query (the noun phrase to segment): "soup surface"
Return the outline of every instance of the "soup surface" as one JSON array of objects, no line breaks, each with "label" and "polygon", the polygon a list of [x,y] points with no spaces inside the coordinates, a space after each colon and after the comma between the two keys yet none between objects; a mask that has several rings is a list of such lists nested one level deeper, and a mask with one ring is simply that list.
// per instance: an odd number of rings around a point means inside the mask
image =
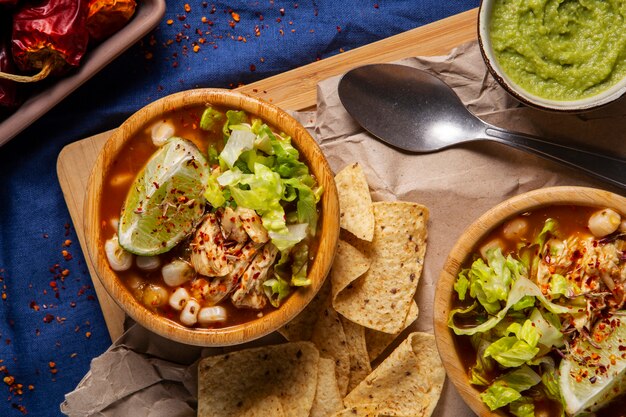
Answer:
[{"label": "soup surface", "polygon": [[449,325],[456,334],[455,343],[471,383],[480,391],[482,399],[491,410],[502,409],[516,416],[576,416],[592,410],[599,416],[615,417],[624,415],[623,381],[626,377],[626,323],[621,324],[624,314],[626,275],[626,222],[619,213],[610,209],[564,205],[542,208],[513,217],[495,229],[477,244],[455,283]]},{"label": "soup surface", "polygon": [[191,107],[174,111],[151,123],[147,129],[129,140],[105,176],[100,214],[104,249],[110,265],[137,300],[149,309],[185,326],[209,328],[232,326],[252,320],[276,309],[298,286],[308,286],[307,269],[316,249],[315,235],[319,216],[317,205],[322,191],[287,135],[276,132],[261,120],[244,112],[214,107]]}]

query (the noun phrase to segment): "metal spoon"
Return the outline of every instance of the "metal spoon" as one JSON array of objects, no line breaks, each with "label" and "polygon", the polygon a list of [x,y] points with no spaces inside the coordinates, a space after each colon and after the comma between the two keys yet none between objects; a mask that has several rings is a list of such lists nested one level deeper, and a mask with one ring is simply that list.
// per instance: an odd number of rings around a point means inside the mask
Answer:
[{"label": "metal spoon", "polygon": [[483,121],[468,111],[450,87],[438,78],[426,72],[407,66],[392,64],[373,64],[354,69],[345,74],[339,83],[338,92],[342,103],[350,115],[365,129],[381,140],[400,149],[421,153],[442,150],[460,143],[484,140],[495,141],[584,171],[619,187],[626,188],[626,160],[549,142],[539,138],[498,128]]}]

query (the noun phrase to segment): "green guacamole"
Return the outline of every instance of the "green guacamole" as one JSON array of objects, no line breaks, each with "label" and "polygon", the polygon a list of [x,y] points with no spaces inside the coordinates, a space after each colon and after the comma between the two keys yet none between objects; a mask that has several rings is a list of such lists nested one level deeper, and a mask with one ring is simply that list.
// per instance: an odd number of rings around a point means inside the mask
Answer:
[{"label": "green guacamole", "polygon": [[527,91],[541,97],[554,100],[574,100],[592,96],[609,88],[626,76],[626,0],[496,0],[493,7],[490,31],[492,44],[498,63],[510,78]]}]

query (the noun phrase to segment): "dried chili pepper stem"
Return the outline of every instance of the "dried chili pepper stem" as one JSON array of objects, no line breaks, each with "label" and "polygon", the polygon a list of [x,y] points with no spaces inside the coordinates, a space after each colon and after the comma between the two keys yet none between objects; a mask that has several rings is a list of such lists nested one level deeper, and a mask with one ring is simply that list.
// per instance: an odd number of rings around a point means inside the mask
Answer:
[{"label": "dried chili pepper stem", "polygon": [[45,62],[40,72],[34,75],[30,76],[19,75],[1,72],[0,73],[0,79],[8,80],[20,83],[26,83],[37,82],[42,80],[46,78],[52,71],[55,68],[53,59]]}]

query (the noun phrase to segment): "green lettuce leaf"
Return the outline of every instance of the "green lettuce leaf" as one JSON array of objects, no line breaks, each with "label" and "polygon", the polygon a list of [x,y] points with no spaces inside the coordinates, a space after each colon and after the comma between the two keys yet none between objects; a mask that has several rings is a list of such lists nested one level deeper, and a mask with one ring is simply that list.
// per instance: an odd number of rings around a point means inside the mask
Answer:
[{"label": "green lettuce leaf", "polygon": [[483,355],[486,357],[491,357],[505,367],[518,367],[531,360],[536,356],[540,349],[537,346],[540,336],[537,330],[535,329],[531,320],[526,320],[523,325],[516,323],[512,323],[507,329],[507,334],[513,333],[515,336],[505,336],[492,343],[485,351]]},{"label": "green lettuce leaf", "polygon": [[219,184],[217,180],[219,174],[219,170],[213,170],[210,176],[208,176],[206,185],[205,190],[203,195],[208,202],[215,208],[221,207],[225,204],[227,200],[222,189]]},{"label": "green lettuce leaf", "polygon": [[509,404],[509,410],[514,416],[519,417],[535,417],[535,411],[534,402],[532,398],[528,397],[521,397],[521,398]]},{"label": "green lettuce leaf", "polygon": [[224,114],[217,110],[211,107],[207,107],[204,111],[201,117],[200,121],[200,125],[199,125],[201,129],[207,131],[214,130],[217,123],[224,119]]},{"label": "green lettuce leaf", "polygon": [[223,126],[222,130],[225,138],[229,138],[231,134],[231,130],[237,129],[238,124],[240,129],[242,124],[247,121],[248,118],[246,113],[242,110],[238,111],[232,110],[228,110],[226,113],[226,121]]},{"label": "green lettuce leaf", "polygon": [[272,243],[282,252],[289,249],[293,247],[307,237],[308,231],[308,224],[295,224],[286,226],[287,232],[281,232],[269,231],[269,235],[272,240]]},{"label": "green lettuce leaf", "polygon": [[522,398],[522,392],[525,391],[541,382],[541,377],[527,365],[522,366],[505,374],[492,383],[480,396],[484,403],[492,410],[505,406]]},{"label": "green lettuce leaf", "polygon": [[274,276],[276,277],[266,280],[263,284],[264,291],[271,304],[275,307],[279,307],[283,299],[287,297],[290,292],[290,288],[289,283],[277,275]]},{"label": "green lettuce leaf", "polygon": [[220,158],[224,161],[229,168],[233,167],[243,152],[246,151],[252,150],[254,145],[255,135],[251,132],[243,130],[234,130],[227,141],[223,150],[220,154]]},{"label": "green lettuce leaf", "polygon": [[496,326],[505,316],[512,307],[524,297],[528,295],[533,296],[543,304],[546,309],[555,314],[574,314],[578,312],[579,308],[559,305],[551,302],[544,296],[539,288],[531,281],[521,276],[513,285],[509,294],[506,305],[497,313],[484,322],[474,327],[457,327],[454,321],[456,314],[462,315],[472,311],[476,308],[476,304],[468,308],[461,308],[453,310],[450,314],[448,322],[449,327],[458,335],[471,335],[476,333],[488,331]]}]

